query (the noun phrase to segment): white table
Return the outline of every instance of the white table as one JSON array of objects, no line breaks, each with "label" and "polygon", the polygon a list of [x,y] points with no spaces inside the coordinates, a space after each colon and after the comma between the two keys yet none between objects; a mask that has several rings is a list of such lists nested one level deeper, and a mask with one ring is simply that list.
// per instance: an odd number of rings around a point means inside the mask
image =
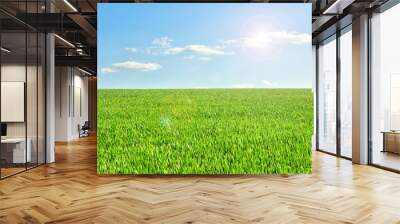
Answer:
[{"label": "white table", "polygon": [[[30,138],[24,139],[26,138],[4,138],[6,139],[1,139],[1,144],[4,145],[8,145],[6,146],[12,145],[13,147],[13,158],[12,162],[15,163],[22,163],[31,162],[31,148],[32,142]],[[26,152],[25,149],[25,140],[26,140],[28,144],[27,143]]]}]

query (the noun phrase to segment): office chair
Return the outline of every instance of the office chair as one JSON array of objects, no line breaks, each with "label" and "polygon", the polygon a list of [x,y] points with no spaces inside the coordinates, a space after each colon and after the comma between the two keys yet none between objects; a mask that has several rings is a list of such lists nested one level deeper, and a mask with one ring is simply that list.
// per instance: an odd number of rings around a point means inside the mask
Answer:
[{"label": "office chair", "polygon": [[89,121],[85,121],[84,125],[81,127],[79,127],[81,125],[78,125],[79,132],[79,138],[83,137],[87,137],[89,134],[90,124],[89,126]]}]

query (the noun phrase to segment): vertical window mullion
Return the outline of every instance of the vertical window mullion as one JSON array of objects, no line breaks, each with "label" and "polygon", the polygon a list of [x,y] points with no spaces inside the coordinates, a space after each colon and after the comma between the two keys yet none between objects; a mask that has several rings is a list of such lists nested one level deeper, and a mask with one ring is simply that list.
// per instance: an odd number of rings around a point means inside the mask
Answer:
[{"label": "vertical window mullion", "polygon": [[316,113],[316,119],[315,123],[316,127],[316,150],[319,150],[319,44],[317,44],[316,47],[316,74],[315,72],[316,78],[316,104],[315,102],[316,109],[315,107]]},{"label": "vertical window mullion", "polygon": [[[0,51],[0,124],[2,124],[1,119],[1,109],[2,111],[1,104],[1,85],[2,75],[1,71],[2,67],[2,54]],[[2,31],[1,27],[2,29],[1,24],[3,23],[0,23],[0,47],[2,47],[2,34],[1,29]],[[2,164],[0,159],[0,179],[2,179]],[[3,144],[0,144],[0,158],[2,158],[1,155],[2,149],[1,145]]]},{"label": "vertical window mullion", "polygon": [[[36,35],[36,80],[36,166],[40,165],[39,164],[39,33],[37,30]],[[36,13],[39,14],[39,1],[37,0],[36,3]]]},{"label": "vertical window mullion", "polygon": [[340,39],[341,33],[339,29],[336,33],[336,152],[337,156],[341,156],[341,119],[340,114],[341,110],[340,105],[340,97],[341,89],[340,91],[341,77],[340,54]]},{"label": "vertical window mullion", "polygon": [[[27,76],[28,72],[28,26],[25,22],[25,85],[24,92],[25,90],[24,97],[25,95],[24,106],[24,110],[25,130],[25,170],[27,170],[27,161],[28,157],[27,152],[28,147],[27,136],[28,129],[27,128],[28,121],[27,116],[27,84],[28,78],[27,80],[28,74]],[[26,0],[25,3],[25,21],[27,21],[27,12],[28,14],[27,7],[28,1]]]},{"label": "vertical window mullion", "polygon": [[368,13],[368,29],[367,33],[368,45],[367,63],[368,68],[367,73],[367,81],[368,85],[367,94],[368,109],[367,113],[368,125],[367,123],[368,135],[368,164],[372,164],[373,162],[373,157],[372,126],[372,74],[372,63],[371,65],[372,59],[371,61],[372,53],[372,28],[371,30],[372,25],[371,23],[372,17],[372,13],[370,10]]}]

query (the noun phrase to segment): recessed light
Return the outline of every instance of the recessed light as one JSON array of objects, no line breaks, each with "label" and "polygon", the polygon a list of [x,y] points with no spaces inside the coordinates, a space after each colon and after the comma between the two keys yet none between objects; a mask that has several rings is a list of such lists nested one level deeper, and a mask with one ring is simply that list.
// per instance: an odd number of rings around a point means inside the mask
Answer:
[{"label": "recessed light", "polygon": [[75,48],[75,45],[74,45],[70,42],[60,36],[56,34],[53,35],[65,43],[73,48]]},{"label": "recessed light", "polygon": [[90,76],[91,76],[93,75],[89,72],[78,67],[78,71],[79,70],[84,73]]},{"label": "recessed light", "polygon": [[64,4],[65,2],[74,12],[78,12],[78,11],[68,0],[64,0]]},{"label": "recessed light", "polygon": [[1,49],[0,47],[1,51],[8,53],[9,53],[12,51],[4,47],[1,47]]}]

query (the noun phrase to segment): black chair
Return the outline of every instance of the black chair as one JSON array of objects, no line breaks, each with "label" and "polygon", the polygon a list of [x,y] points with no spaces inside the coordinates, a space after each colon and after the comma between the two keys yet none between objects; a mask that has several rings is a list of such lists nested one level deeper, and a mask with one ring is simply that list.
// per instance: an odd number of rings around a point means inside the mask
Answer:
[{"label": "black chair", "polygon": [[87,137],[89,134],[90,125],[89,121],[85,121],[84,125],[80,127],[80,125],[78,125],[79,133],[79,138],[83,137]]}]

